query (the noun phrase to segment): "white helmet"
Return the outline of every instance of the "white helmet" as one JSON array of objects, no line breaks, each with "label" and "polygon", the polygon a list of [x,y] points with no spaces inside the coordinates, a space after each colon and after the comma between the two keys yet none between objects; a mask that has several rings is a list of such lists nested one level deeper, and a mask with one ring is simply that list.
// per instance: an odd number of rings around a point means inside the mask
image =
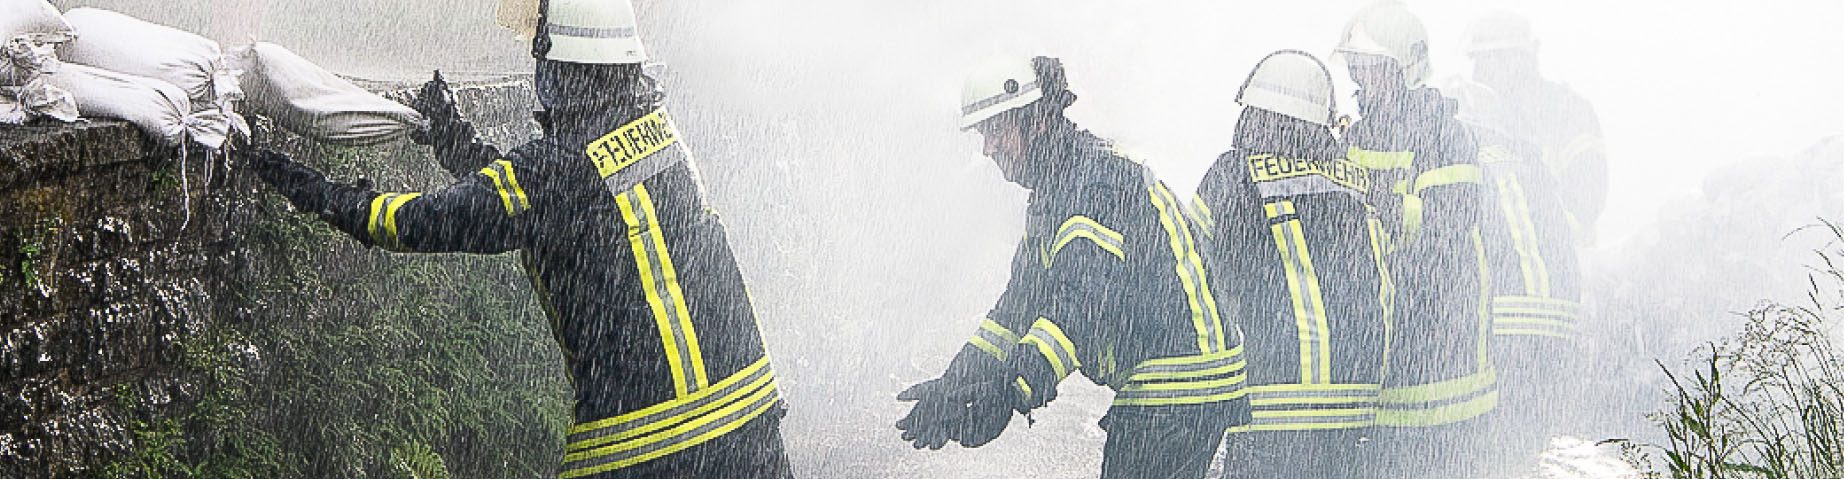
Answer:
[{"label": "white helmet", "polygon": [[[636,64],[648,59],[638,34],[637,21],[633,6],[629,0],[544,0],[537,2],[530,0],[503,0],[498,16],[502,22],[515,30],[534,33],[534,56],[540,59],[581,64]],[[535,18],[515,13],[529,7],[538,14]]]},{"label": "white helmet", "polygon": [[1520,15],[1506,11],[1499,11],[1482,16],[1470,24],[1465,37],[1465,51],[1470,55],[1499,50],[1522,50],[1532,52],[1536,50],[1538,43],[1528,20]]},{"label": "white helmet", "polygon": [[1410,89],[1422,87],[1431,75],[1427,33],[1421,21],[1402,4],[1394,1],[1386,1],[1361,9],[1347,24],[1343,37],[1335,51],[1349,63],[1352,55],[1368,55],[1392,59],[1401,67],[1405,86]]},{"label": "white helmet", "polygon": [[972,71],[963,86],[961,102],[961,126],[963,130],[971,128],[976,124],[1008,111],[1027,106],[1043,97],[1043,87],[1038,80],[1031,58],[1025,57],[993,58]]},{"label": "white helmet", "polygon": [[1308,53],[1296,50],[1282,50],[1270,54],[1258,63],[1238,92],[1236,102],[1241,105],[1278,113],[1286,116],[1328,127],[1335,116],[1333,84],[1329,71],[1322,62]]}]

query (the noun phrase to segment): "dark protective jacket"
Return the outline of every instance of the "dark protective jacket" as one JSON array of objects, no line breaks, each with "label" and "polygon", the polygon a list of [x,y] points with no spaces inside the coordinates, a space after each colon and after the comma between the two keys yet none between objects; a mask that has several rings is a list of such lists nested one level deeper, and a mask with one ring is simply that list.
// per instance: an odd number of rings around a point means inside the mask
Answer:
[{"label": "dark protective jacket", "polygon": [[[1288,148],[1270,128],[1237,135],[1238,148],[1220,156],[1199,185],[1195,206],[1208,235],[1207,248],[1220,266],[1214,270],[1235,273],[1219,279],[1246,337],[1245,354],[1250,364],[1251,431],[1317,430],[1367,427],[1374,421],[1376,400],[1382,381],[1384,344],[1392,295],[1384,262],[1381,226],[1367,207],[1368,171],[1347,160],[1334,148]],[[1241,123],[1256,121],[1246,114]]]},{"label": "dark protective jacket", "polygon": [[1526,89],[1503,91],[1475,83],[1462,83],[1453,97],[1460,98],[1468,120],[1487,125],[1534,148],[1535,159],[1556,179],[1565,219],[1578,239],[1592,239],[1593,227],[1604,209],[1608,185],[1607,160],[1598,115],[1587,100],[1561,83],[1539,80]]},{"label": "dark protective jacket", "polygon": [[448,153],[476,157],[443,159],[443,164],[486,164],[484,168],[436,191],[371,193],[363,204],[335,205],[328,220],[363,242],[402,252],[520,252],[564,354],[575,391],[575,423],[567,440],[562,477],[621,474],[671,460],[676,453],[701,444],[719,442],[754,419],[781,415],[781,400],[744,283],[719,219],[706,202],[689,153],[654,95],[641,95],[642,100],[590,111],[551,113],[545,137],[524,145],[497,159],[497,150],[477,144]]},{"label": "dark protective jacket", "polygon": [[[1566,199],[1558,179],[1541,160],[1541,150],[1531,143],[1521,141],[1494,128],[1475,124],[1471,129],[1480,144],[1480,161],[1486,172],[1485,178],[1496,198],[1496,209],[1489,212],[1483,227],[1493,292],[1490,305],[1495,336],[1506,340],[1559,341],[1564,344],[1574,343],[1582,315],[1579,262]],[[1526,362],[1554,364],[1558,358],[1526,358]]]},{"label": "dark protective jacket", "polygon": [[1490,322],[1486,307],[1488,289],[1480,222],[1491,201],[1476,160],[1477,150],[1473,138],[1455,118],[1457,105],[1432,88],[1420,88],[1391,95],[1359,96],[1363,119],[1352,125],[1346,137],[1349,158],[1370,170],[1370,201],[1379,208],[1391,244],[1387,260],[1396,295],[1386,362],[1385,388],[1380,397],[1377,424],[1391,426],[1433,426],[1474,418],[1491,410],[1497,403],[1496,374],[1489,356]]},{"label": "dark protective jacket", "polygon": [[1092,381],[1115,390],[1114,411],[1126,408],[1160,408],[1182,410],[1184,416],[1221,428],[1246,422],[1245,376],[1240,333],[1216,299],[1204,254],[1196,248],[1202,234],[1185,214],[1181,203],[1146,167],[1116,152],[1108,142],[1084,131],[1071,132],[1030,194],[1026,235],[1015,253],[1007,289],[952,365],[949,374],[1002,374],[1018,395],[1018,409],[1029,411],[1055,398],[1057,384],[1078,370]]}]

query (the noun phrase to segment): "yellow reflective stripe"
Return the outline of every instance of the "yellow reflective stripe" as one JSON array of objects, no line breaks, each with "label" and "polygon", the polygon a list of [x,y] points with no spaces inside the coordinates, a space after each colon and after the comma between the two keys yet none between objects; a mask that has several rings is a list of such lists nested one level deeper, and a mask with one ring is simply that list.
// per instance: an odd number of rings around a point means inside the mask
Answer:
[{"label": "yellow reflective stripe", "polygon": [[969,340],[969,344],[985,352],[990,356],[1002,362],[1006,360],[1012,347],[1020,341],[1019,336],[989,318],[985,318],[973,337]]},{"label": "yellow reflective stripe", "polygon": [[650,230],[651,240],[656,244],[657,252],[664,274],[664,281],[671,298],[674,303],[680,329],[684,335],[685,346],[690,352],[696,382],[701,388],[709,385],[697,333],[693,325],[689,308],[679,280],[674,261],[663,236],[663,228],[657,226],[658,215],[648,189],[643,185],[637,185],[634,189],[640,200],[649,221],[656,226]]},{"label": "yellow reflective stripe", "polygon": [[1572,166],[1577,161],[1577,157],[1582,155],[1600,151],[1604,149],[1603,141],[1600,135],[1596,133],[1585,133],[1577,136],[1558,152],[1555,159],[1547,162],[1553,168],[1564,166]]},{"label": "yellow reflective stripe", "polygon": [[511,162],[507,160],[502,159],[495,162],[504,173],[505,179],[510,189],[511,196],[515,199],[521,210],[529,210],[531,206],[528,196],[518,181],[515,170]]},{"label": "yellow reflective stripe", "polygon": [[[738,398],[760,389],[776,379],[773,374],[765,374],[726,393],[725,396],[705,401],[691,401],[679,400],[670,402],[694,407],[674,415],[644,423],[635,428],[624,429],[617,433],[569,443],[565,450],[575,452],[646,435],[676,424],[681,424],[689,419],[702,417],[723,406],[734,403]],[[720,391],[724,388],[711,388],[706,391]],[[592,432],[594,429],[577,432]]]},{"label": "yellow reflective stripe", "polygon": [[1022,401],[1029,402],[1033,395],[1033,390],[1025,380],[1021,377],[1016,377],[1014,380],[1014,384],[1015,390],[1019,391],[1022,396]]},{"label": "yellow reflective stripe", "polygon": [[[1156,391],[1179,391],[1204,388],[1210,388],[1241,383],[1247,378],[1244,373],[1215,379],[1181,382],[1163,382],[1137,383],[1126,385],[1121,389],[1125,392]],[[1245,366],[1245,362],[1237,362],[1234,369],[1241,369],[1241,366]]]},{"label": "yellow reflective stripe", "polygon": [[1539,241],[1534,223],[1534,216],[1530,208],[1526,194],[1522,185],[1513,178],[1509,178],[1508,183],[1515,192],[1516,203],[1518,214],[1512,218],[1520,222],[1525,236],[1527,254],[1523,257],[1528,257],[1532,265],[1532,269],[1535,288],[1526,287],[1528,291],[1537,296],[1551,296],[1551,282],[1547,264],[1538,245]]},{"label": "yellow reflective stripe", "polygon": [[1216,225],[1214,214],[1201,195],[1194,195],[1192,199],[1192,205],[1197,213],[1197,219],[1199,224],[1204,227],[1204,230],[1207,236],[1213,236]]},{"label": "yellow reflective stripe", "polygon": [[367,231],[375,244],[388,250],[397,251],[403,250],[396,218],[398,211],[409,202],[420,197],[423,193],[386,193],[373,198],[368,212],[369,220],[367,226]]},{"label": "yellow reflective stripe", "polygon": [[1188,304],[1191,309],[1193,324],[1198,334],[1199,353],[1209,353],[1221,350],[1226,346],[1220,315],[1201,260],[1197,254],[1195,243],[1190,233],[1190,229],[1170,192],[1161,184],[1156,182],[1148,187],[1148,192],[1159,214],[1161,225],[1165,228],[1175,261],[1174,268],[1186,293]]},{"label": "yellow reflective stripe", "polygon": [[1347,150],[1347,158],[1370,170],[1381,170],[1406,169],[1412,166],[1415,155],[1413,151],[1407,151],[1389,152],[1368,150],[1353,146]]},{"label": "yellow reflective stripe", "polygon": [[1023,338],[1022,343],[1034,345],[1052,366],[1058,380],[1065,378],[1080,365],[1074,344],[1055,323],[1045,318],[1039,318],[1033,325],[1029,333]]},{"label": "yellow reflective stripe", "polygon": [[518,210],[511,195],[505,185],[500,173],[496,168],[497,164],[493,164],[481,169],[479,173],[488,177],[494,185],[496,191],[500,198],[508,216],[514,216]]},{"label": "yellow reflective stripe", "polygon": [[1228,428],[1227,433],[1267,432],[1348,429],[1374,426],[1374,421],[1354,421],[1350,422],[1313,423],[1295,424],[1252,424]]},{"label": "yellow reflective stripe", "polygon": [[1413,192],[1418,194],[1430,188],[1468,184],[1483,185],[1483,171],[1477,164],[1458,164],[1432,169],[1421,173],[1415,178]]},{"label": "yellow reflective stripe", "polygon": [[1428,427],[1454,423],[1484,415],[1496,407],[1499,396],[1498,391],[1492,390],[1476,397],[1463,401],[1431,408],[1410,410],[1378,408],[1375,423],[1382,426],[1403,427]]},{"label": "yellow reflective stripe", "polygon": [[1389,405],[1411,405],[1444,401],[1478,393],[1495,388],[1497,379],[1495,370],[1488,369],[1480,372],[1448,380],[1418,385],[1382,388],[1378,396],[1379,403]]},{"label": "yellow reflective stripe", "polygon": [[1299,346],[1299,373],[1304,383],[1313,383],[1315,349],[1318,343],[1313,338],[1312,314],[1306,310],[1311,304],[1304,297],[1305,292],[1298,261],[1295,257],[1295,246],[1291,243],[1288,227],[1293,224],[1291,220],[1270,226],[1276,247],[1281,257],[1289,294],[1289,299],[1293,308],[1293,315]]},{"label": "yellow reflective stripe", "polygon": [[640,275],[642,287],[660,333],[677,394],[684,396],[708,385],[693,328],[672,266],[650,197],[642,184],[630,192],[617,195],[617,204],[628,226],[628,237]]},{"label": "yellow reflective stripe", "polygon": [[1124,235],[1086,216],[1078,215],[1070,218],[1061,225],[1057,234],[1057,238],[1049,252],[1046,265],[1052,263],[1055,257],[1066,245],[1080,238],[1089,240],[1104,250],[1124,261],[1125,257],[1123,249]]},{"label": "yellow reflective stripe", "polygon": [[1191,371],[1169,372],[1150,372],[1136,373],[1130,376],[1129,381],[1133,382],[1181,379],[1211,376],[1235,371],[1246,367],[1246,360],[1239,360],[1235,362],[1219,366]]},{"label": "yellow reflective stripe", "polygon": [[[773,407],[780,400],[775,382],[771,380],[765,387],[760,388],[748,397],[711,412],[705,417],[642,438],[566,455],[565,470],[560,478],[575,478],[617,469],[652,460],[693,447],[734,431]],[[583,464],[573,468],[573,464]]]},{"label": "yellow reflective stripe", "polygon": [[[770,359],[765,356],[705,390],[700,391],[688,396],[671,400],[617,416],[575,425],[569,429],[568,434],[572,435],[632,422],[682,406],[708,400],[754,375],[758,370],[769,369]],[[772,375],[772,369],[766,373]]]},{"label": "yellow reflective stripe", "polygon": [[1385,258],[1384,238],[1386,235],[1383,231],[1380,221],[1371,216],[1367,221],[1373,259],[1376,266],[1379,283],[1377,298],[1381,307],[1383,317],[1384,331],[1383,337],[1384,345],[1384,355],[1381,369],[1386,377],[1389,369],[1390,344],[1393,332],[1393,312],[1395,293],[1390,271]]},{"label": "yellow reflective stripe", "polygon": [[1475,367],[1479,370],[1489,371],[1493,369],[1489,355],[1493,315],[1491,311],[1491,282],[1488,259],[1481,230],[1478,226],[1471,227],[1471,233],[1477,267],[1477,277],[1479,284],[1479,294],[1476,305],[1479,322],[1476,334],[1477,349]]},{"label": "yellow reflective stripe", "polygon": [[1424,204],[1421,198],[1414,194],[1401,194],[1402,226],[1402,237],[1395,240],[1392,248],[1401,249],[1415,243],[1418,238],[1423,222]]}]

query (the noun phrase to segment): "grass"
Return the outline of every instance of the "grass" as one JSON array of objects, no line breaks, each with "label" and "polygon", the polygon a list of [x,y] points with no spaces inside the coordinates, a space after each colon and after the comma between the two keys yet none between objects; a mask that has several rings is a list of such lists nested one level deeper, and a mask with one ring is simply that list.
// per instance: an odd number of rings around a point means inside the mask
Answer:
[{"label": "grass", "polygon": [[1742,330],[1732,337],[1700,348],[1696,368],[1674,370],[1660,362],[1671,382],[1672,403],[1667,410],[1653,417],[1665,434],[1665,443],[1628,449],[1635,459],[1649,465],[1650,478],[1690,479],[1829,479],[1844,477],[1844,353],[1836,345],[1844,304],[1844,270],[1838,261],[1844,253],[1844,230],[1827,221],[1823,225],[1838,241],[1816,252],[1821,262],[1807,275],[1810,287],[1804,306],[1768,303],[1747,312]]}]

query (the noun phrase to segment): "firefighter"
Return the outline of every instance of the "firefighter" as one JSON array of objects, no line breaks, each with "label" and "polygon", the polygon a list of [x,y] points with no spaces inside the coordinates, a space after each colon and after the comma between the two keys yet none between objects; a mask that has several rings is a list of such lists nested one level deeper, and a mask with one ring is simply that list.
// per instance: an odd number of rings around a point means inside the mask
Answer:
[{"label": "firefighter", "polygon": [[567,431],[561,478],[693,477],[790,477],[778,426],[785,409],[736,260],[727,244],[724,227],[704,199],[690,153],[661,103],[662,93],[640,67],[646,57],[635,31],[633,7],[626,1],[549,0],[534,25],[535,85],[542,107],[543,137],[503,154],[473,138],[473,128],[454,114],[452,101],[442,88],[426,88],[413,103],[431,119],[430,127],[415,138],[432,146],[445,167],[481,166],[448,186],[429,192],[379,192],[333,181],[281,154],[263,150],[249,159],[251,169],[301,210],[311,212],[364,244],[399,252],[521,253],[534,290],[551,320],[574,391],[574,425]]},{"label": "firefighter", "polygon": [[980,132],[984,154],[993,159],[1007,179],[1030,190],[1025,237],[1015,253],[1009,283],[999,301],[940,378],[916,385],[898,396],[917,403],[897,425],[916,447],[938,447],[952,440],[973,448],[999,435],[1015,412],[1028,413],[1055,399],[1059,382],[1076,372],[1115,391],[1113,403],[1100,425],[1107,432],[1101,478],[1201,478],[1226,428],[1246,423],[1248,415],[1240,332],[1219,307],[1204,254],[1196,248],[1202,232],[1183,211],[1183,203],[1143,165],[1116,151],[1111,143],[1081,129],[1062,113],[1077,97],[1068,90],[1060,62],[1050,57],[994,61],[975,71],[962,91],[962,127]]},{"label": "firefighter", "polygon": [[1466,51],[1476,60],[1473,80],[1454,89],[1462,105],[1461,117],[1478,137],[1481,163],[1497,203],[1484,224],[1493,292],[1490,305],[1494,334],[1493,353],[1502,378],[1503,403],[1492,418],[1493,442],[1507,464],[1528,466],[1569,417],[1568,411],[1585,405],[1581,399],[1588,394],[1571,381],[1583,350],[1577,342],[1584,313],[1577,239],[1592,236],[1575,231],[1592,224],[1605,192],[1605,165],[1595,119],[1585,100],[1536,75],[1536,41],[1526,20],[1512,13],[1495,13],[1480,19],[1469,28]]},{"label": "firefighter", "polygon": [[1381,227],[1364,200],[1370,189],[1368,171],[1345,158],[1345,150],[1329,128],[1335,120],[1332,75],[1318,59],[1301,51],[1285,50],[1270,54],[1255,67],[1240,89],[1236,101],[1243,106],[1234,134],[1234,149],[1220,156],[1204,176],[1194,204],[1207,234],[1207,249],[1225,270],[1238,273],[1224,287],[1238,308],[1234,316],[1245,331],[1253,422],[1233,430],[1225,445],[1224,478],[1266,478],[1292,476],[1332,478],[1357,477],[1363,460],[1358,449],[1375,420],[1391,296],[1383,254]]},{"label": "firefighter", "polygon": [[1359,88],[1355,101],[1362,117],[1347,131],[1348,158],[1370,170],[1370,202],[1378,209],[1389,241],[1387,261],[1396,293],[1386,357],[1386,373],[1376,416],[1379,438],[1370,467],[1382,477],[1469,476],[1475,452],[1461,449],[1472,447],[1479,432],[1478,419],[1497,405],[1496,374],[1489,355],[1490,323],[1486,309],[1487,283],[1479,222],[1490,200],[1476,159],[1477,147],[1467,130],[1455,119],[1457,104],[1426,84],[1431,72],[1427,36],[1420,20],[1398,2],[1383,2],[1361,9],[1348,24],[1337,50]]}]

